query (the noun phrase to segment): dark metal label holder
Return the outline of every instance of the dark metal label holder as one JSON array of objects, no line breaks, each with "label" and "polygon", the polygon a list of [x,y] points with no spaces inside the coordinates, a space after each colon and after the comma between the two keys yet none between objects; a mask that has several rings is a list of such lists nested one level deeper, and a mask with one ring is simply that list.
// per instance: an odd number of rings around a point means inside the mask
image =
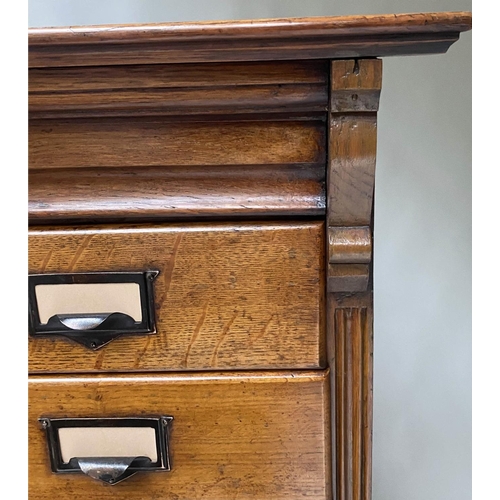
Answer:
[{"label": "dark metal label holder", "polygon": [[[60,274],[37,274],[29,276],[29,334],[34,337],[63,336],[94,350],[99,349],[117,337],[123,335],[143,335],[156,333],[153,282],[160,272],[156,270],[149,270],[144,272],[107,272]],[[52,285],[63,284],[98,284],[101,283],[135,283],[139,285],[142,316],[142,321],[137,322],[127,314],[114,311],[98,313],[80,314],[54,314],[45,324],[41,324],[35,289],[37,285],[46,284]]]},{"label": "dark metal label holder", "polygon": [[[57,473],[83,473],[92,478],[114,485],[138,472],[171,471],[169,451],[169,437],[168,433],[170,424],[173,420],[173,416],[155,416],[153,417],[97,418],[56,418],[42,417],[38,419],[46,433],[52,472]],[[105,427],[151,427],[155,429],[156,441],[157,460],[153,462],[150,458],[142,456],[136,457],[72,457],[68,463],[63,463],[59,435],[59,429],[69,427],[77,428],[88,427],[94,428]]]}]

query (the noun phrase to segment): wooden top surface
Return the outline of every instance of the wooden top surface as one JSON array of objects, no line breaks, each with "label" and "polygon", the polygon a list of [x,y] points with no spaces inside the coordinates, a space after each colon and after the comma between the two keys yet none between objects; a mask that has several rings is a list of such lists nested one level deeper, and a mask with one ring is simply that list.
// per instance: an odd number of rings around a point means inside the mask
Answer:
[{"label": "wooden top surface", "polygon": [[471,29],[472,15],[468,12],[447,12],[443,13],[427,13],[280,19],[129,25],[112,25],[42,28],[29,29],[29,51],[30,67],[73,66],[123,64],[240,61],[332,58],[339,57],[366,57],[436,53],[444,52],[456,40],[461,32]]}]

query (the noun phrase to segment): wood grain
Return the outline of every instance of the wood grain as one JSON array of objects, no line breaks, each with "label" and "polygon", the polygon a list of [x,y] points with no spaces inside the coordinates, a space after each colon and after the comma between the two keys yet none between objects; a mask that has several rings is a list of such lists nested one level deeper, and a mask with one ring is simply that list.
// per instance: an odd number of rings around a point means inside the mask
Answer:
[{"label": "wood grain", "polygon": [[218,87],[230,87],[237,91],[240,87],[283,84],[288,85],[293,84],[302,85],[327,84],[328,80],[329,63],[325,61],[275,61],[271,62],[258,62],[211,64],[180,64],[125,66],[105,67],[107,66],[59,68],[55,71],[48,69],[29,69],[29,91],[34,95],[45,95],[56,92],[85,92],[145,89],[173,89],[200,90]]},{"label": "wood grain", "polygon": [[330,80],[331,84],[330,101],[330,113],[355,112],[375,112],[378,110],[381,87],[382,75],[382,66],[381,62],[375,63],[364,60],[359,60],[348,59],[344,60],[331,61],[331,71]]},{"label": "wood grain", "polygon": [[[160,498],[226,500],[238,497],[258,500],[308,498],[322,500],[331,499],[329,407],[329,387],[328,372],[310,372],[228,373],[181,375],[90,377],[31,377],[29,383],[29,480],[30,498],[39,500],[91,498],[97,500],[115,499],[132,500]],[[44,431],[38,427],[38,417],[108,417],[166,414],[174,416],[170,436],[172,471],[163,473],[140,473],[115,486],[109,487],[85,476],[76,474],[57,475],[51,474]]]},{"label": "wood grain", "polygon": [[375,177],[377,127],[376,115],[381,89],[382,61],[377,59],[359,60],[332,60],[331,65],[328,168],[327,173],[327,220],[329,228],[329,243],[328,288],[329,292],[359,292],[366,291],[370,283],[370,268],[372,257],[372,239],[373,201]]},{"label": "wood grain", "polygon": [[332,431],[335,453],[333,475],[335,479],[334,492],[336,500],[371,500],[372,480],[373,343],[372,248],[373,220],[373,204],[377,131],[376,120],[381,87],[382,63],[377,59],[364,60],[340,60],[331,62],[331,82],[327,187],[327,215],[329,240],[328,249],[327,350],[328,362],[332,370],[332,411],[335,416]]},{"label": "wood grain", "polygon": [[355,264],[362,263],[370,263],[372,254],[371,233],[371,228],[363,225],[358,227],[328,227],[328,234],[329,258],[329,264],[336,264],[351,263]]},{"label": "wood grain", "polygon": [[220,114],[231,115],[242,113],[295,113],[326,112],[328,96],[328,71],[326,61],[283,62],[275,61],[264,63],[143,65],[137,66],[128,66],[46,69],[30,69],[29,74],[29,110],[31,118],[62,118],[88,116],[169,115],[175,116]]},{"label": "wood grain", "polygon": [[73,228],[33,228],[29,234],[29,270],[32,274],[113,271],[142,271],[153,269],[161,271],[154,284],[158,334],[140,337],[121,337],[96,353],[65,339],[30,338],[29,365],[31,373],[167,370],[318,368],[325,366],[324,328],[325,259],[325,231],[323,222],[279,223],[206,224],[141,226],[106,226]]},{"label": "wood grain", "polygon": [[371,500],[372,478],[373,389],[373,300],[371,292],[356,295],[328,294],[329,322],[331,329],[328,336],[329,363],[335,374],[332,380],[332,405],[335,417],[334,441],[336,450],[334,471],[335,479],[335,499],[340,500]]},{"label": "wood grain", "polygon": [[78,223],[87,222],[140,221],[208,218],[212,219],[313,216],[319,217],[325,214],[325,167],[320,164],[309,165],[257,166],[168,167],[53,169],[33,169],[29,171],[28,204],[29,221],[33,224]]},{"label": "wood grain", "polygon": [[[367,90],[371,99],[375,95],[372,90],[380,93],[382,61],[377,59],[366,60],[332,61],[331,102],[332,111],[330,116],[329,139],[329,167],[327,175],[328,189],[328,225],[333,226],[370,226],[371,222],[375,174],[376,145],[377,133],[375,112],[378,106],[369,101],[368,107],[364,109],[359,107],[359,96]],[[344,100],[346,88],[354,97],[351,108],[347,108]],[[340,91],[341,107],[336,104],[337,91]],[[333,110],[339,107],[343,109],[341,113]]]},{"label": "wood grain", "polygon": [[311,163],[323,163],[325,156],[325,126],[319,122],[306,121],[214,123],[172,123],[153,118],[117,119],[98,119],[64,120],[29,120],[29,165],[31,169],[45,168],[124,167],[202,165],[255,165]]},{"label": "wood grain", "polygon": [[328,211],[328,221],[330,226],[353,226],[370,224],[373,200],[376,150],[376,115],[332,115],[330,133],[330,164],[328,186],[328,198],[327,205],[332,208]]},{"label": "wood grain", "polygon": [[328,269],[327,286],[328,292],[363,292],[367,290],[370,284],[370,264],[329,264]]},{"label": "wood grain", "polygon": [[90,66],[135,64],[241,61],[328,59],[435,53],[445,52],[452,43],[458,39],[460,32],[470,30],[472,21],[470,12],[448,12],[441,13],[330,17],[194,23],[183,23],[140,25],[121,25],[30,29],[29,38],[29,67]]},{"label": "wood grain", "polygon": [[[29,99],[30,223],[63,224],[55,227],[33,227],[29,237],[30,273],[160,270],[155,286],[158,333],[147,337],[122,337],[96,353],[64,339],[29,339],[30,494],[35,499],[227,499],[231,498],[371,500],[373,343],[372,250],[376,128],[382,69],[378,56],[442,53],[472,26],[469,12],[222,22],[34,29],[29,31]],[[172,413],[172,473],[137,475],[112,489],[76,475],[56,476],[50,473],[44,434],[37,426],[38,417],[128,416]],[[256,218],[288,217],[287,222],[255,222]],[[192,223],[202,217],[226,222]],[[324,221],[304,222],[304,217],[325,217]],[[164,223],[181,217],[183,224]],[[149,225],[126,225],[129,220]]]}]

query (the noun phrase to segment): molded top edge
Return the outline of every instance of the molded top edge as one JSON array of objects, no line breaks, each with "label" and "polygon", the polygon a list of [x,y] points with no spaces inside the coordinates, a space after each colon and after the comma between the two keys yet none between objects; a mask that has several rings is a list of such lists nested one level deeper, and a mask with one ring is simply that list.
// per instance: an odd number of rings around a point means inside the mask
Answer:
[{"label": "molded top edge", "polygon": [[157,64],[283,60],[327,59],[444,53],[459,37],[460,32],[471,30],[472,18],[471,12],[444,12],[440,13],[428,13],[277,19],[156,24],[112,25],[45,28],[33,28],[28,30],[29,68],[85,66]]},{"label": "molded top edge", "polygon": [[178,39],[231,38],[245,38],[264,37],[274,38],[300,36],[351,35],[372,33],[449,32],[461,32],[470,30],[472,26],[472,14],[468,12],[443,12],[439,13],[423,13],[352,16],[291,18],[228,21],[187,22],[144,24],[104,25],[42,28],[32,28],[28,29],[29,45],[49,44],[65,44],[119,42],[139,42]]}]

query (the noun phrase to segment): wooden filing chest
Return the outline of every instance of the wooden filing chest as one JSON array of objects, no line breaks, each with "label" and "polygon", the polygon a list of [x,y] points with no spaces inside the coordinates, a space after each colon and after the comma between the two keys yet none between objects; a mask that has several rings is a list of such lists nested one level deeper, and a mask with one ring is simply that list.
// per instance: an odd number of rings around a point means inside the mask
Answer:
[{"label": "wooden filing chest", "polygon": [[[472,24],[469,12],[213,23],[34,29],[29,32],[29,250],[30,296],[29,378],[30,494],[31,499],[299,499],[371,499],[373,198],[376,146],[376,116],[381,88],[382,56],[442,53]],[[127,442],[139,429],[155,430],[152,448]],[[105,444],[135,454],[67,450],[104,450]]]}]

